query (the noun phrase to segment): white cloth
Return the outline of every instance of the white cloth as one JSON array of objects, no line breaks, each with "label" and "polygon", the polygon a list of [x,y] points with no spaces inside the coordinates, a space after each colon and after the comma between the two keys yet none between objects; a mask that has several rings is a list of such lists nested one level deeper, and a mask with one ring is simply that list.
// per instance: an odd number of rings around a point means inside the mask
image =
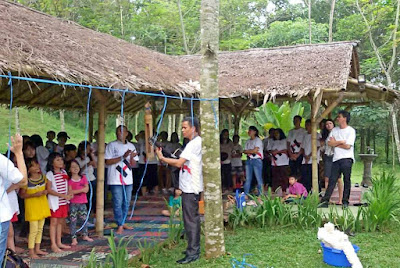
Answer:
[{"label": "white cloth", "polygon": [[[312,151],[312,134],[308,134],[308,132],[304,137],[302,142],[301,147],[304,151],[304,155],[303,157],[302,164],[312,164],[312,159],[311,155]],[[321,139],[321,134],[319,133],[317,133],[317,164],[320,160],[320,144],[319,140]],[[310,158],[308,162],[306,163],[305,155],[310,155]]]},{"label": "white cloth", "polygon": [[[272,164],[274,166],[284,166],[289,165],[289,158],[287,154],[288,153],[282,153],[280,154],[276,154],[274,157],[272,154],[271,158]],[[283,150],[287,150],[287,140],[285,139],[281,139],[283,140],[272,140],[270,147],[270,149],[271,151],[278,150],[278,151]]]},{"label": "white cloth", "polygon": [[39,163],[42,174],[46,174],[46,169],[48,157],[50,153],[48,149],[46,147],[42,146],[38,146],[36,149],[36,156],[38,163]]},{"label": "white cloth", "polygon": [[97,141],[92,143],[91,144],[91,148],[94,158],[93,160],[97,163],[98,161],[98,145]]},{"label": "white cloth", "polygon": [[274,139],[272,138],[268,138],[270,137],[266,138],[263,140],[264,146],[264,152],[270,151],[271,149],[271,145]]},{"label": "white cloth", "polygon": [[334,149],[333,162],[337,161],[341,159],[351,158],[354,162],[355,161],[354,156],[354,145],[356,137],[356,133],[354,129],[350,126],[345,127],[347,128],[342,129],[339,127],[335,127],[331,132],[328,138],[328,142],[331,137],[334,137],[336,141],[340,141],[345,140],[347,145],[350,145],[350,149],[344,149],[339,147],[335,147]]},{"label": "white cloth", "polygon": [[250,139],[246,141],[245,146],[245,150],[251,150],[257,147],[258,147],[258,153],[254,154],[248,154],[248,157],[251,159],[263,159],[263,144],[260,138],[258,137],[253,138],[255,139]]},{"label": "white cloth", "polygon": [[230,164],[232,159],[231,155],[233,148],[233,142],[229,140],[227,143],[220,143],[220,153],[225,153],[229,156],[228,157],[225,161],[221,161],[221,164]]},{"label": "white cloth", "polygon": [[[96,178],[94,174],[94,168],[92,165],[88,165],[90,161],[90,159],[87,155],[84,160],[80,157],[76,157],[75,160],[78,162],[81,169],[81,173],[82,175],[84,174],[90,180],[88,181],[92,181],[96,180]],[[87,165],[87,170],[86,168]]]},{"label": "white cloth", "polygon": [[[237,158],[233,158],[231,159],[231,163],[232,167],[241,167],[243,165],[242,162],[241,157]],[[243,149],[241,145],[239,144],[235,144],[237,145],[233,145],[232,152],[241,153],[243,152]]]},{"label": "white cloth", "polygon": [[[132,171],[126,163],[130,163],[130,155],[124,160],[122,160],[117,163],[112,165],[108,165],[108,174],[107,181],[108,185],[122,185],[122,183],[129,185],[133,184],[133,180]],[[123,143],[117,140],[108,144],[105,151],[105,160],[116,158],[120,158],[124,155],[126,151],[130,150],[133,152],[137,153],[135,146],[129,142]],[[139,160],[139,156],[135,156],[133,160],[137,161]]]},{"label": "white cloth", "polygon": [[304,128],[301,128],[297,129],[293,129],[289,131],[288,135],[287,140],[290,144],[290,148],[289,148],[292,153],[297,153],[299,152],[301,148],[301,144],[304,138],[304,137],[307,133],[307,132]]},{"label": "white cloth", "polygon": [[8,194],[6,193],[6,189],[12,184],[17,184],[23,179],[23,175],[21,173],[8,158],[1,154],[0,155],[0,222],[5,222],[11,220],[13,215],[9,200]]},{"label": "white cloth", "polygon": [[[65,199],[61,199],[60,197],[49,194],[48,194],[47,198],[49,206],[50,209],[54,212],[59,209],[60,203],[60,198],[63,202],[64,205],[65,201]],[[52,190],[56,192],[59,192],[57,188],[56,180],[53,172],[51,171],[50,171],[46,173],[47,180],[51,182]],[[65,180],[65,186],[68,190],[68,180]],[[62,169],[61,173],[66,174],[66,171]],[[69,201],[65,202],[68,203],[69,203]]]},{"label": "white cloth", "polygon": [[324,147],[325,151],[324,149],[324,154],[328,156],[333,156],[334,152],[334,147],[332,147],[328,145],[329,137],[329,135],[325,141],[325,145]]},{"label": "white cloth", "polygon": [[9,191],[8,195],[10,206],[11,212],[13,216],[16,213],[18,216],[20,213],[18,199],[17,195],[17,191],[15,190],[14,190],[10,192]]},{"label": "white cloth", "polygon": [[179,157],[186,160],[183,167],[181,168],[179,176],[179,188],[185,193],[193,193],[198,194],[203,191],[203,185],[202,162],[202,138],[199,136],[197,136],[188,143],[183,151]]},{"label": "white cloth", "polygon": [[149,160],[146,158],[144,154],[146,154],[145,141],[142,139],[140,139],[137,144],[138,144],[139,148],[137,148],[137,149],[139,153],[138,163],[141,164],[145,164],[147,160],[148,162],[148,164],[158,164],[159,162],[158,158],[155,156],[153,159]]}]

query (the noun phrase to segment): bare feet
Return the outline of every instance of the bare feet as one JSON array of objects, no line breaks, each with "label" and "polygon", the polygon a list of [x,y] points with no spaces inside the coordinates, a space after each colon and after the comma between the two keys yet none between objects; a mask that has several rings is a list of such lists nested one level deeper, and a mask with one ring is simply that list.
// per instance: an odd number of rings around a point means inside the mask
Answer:
[{"label": "bare feet", "polygon": [[87,236],[84,236],[82,239],[89,242],[93,242],[94,240]]},{"label": "bare feet", "polygon": [[127,230],[131,230],[134,228],[130,226],[129,227],[126,223],[125,225],[124,223],[123,228]]},{"label": "bare feet", "polygon": [[67,245],[61,243],[61,244],[56,245],[61,249],[70,249],[71,247]]},{"label": "bare feet", "polygon": [[54,253],[58,253],[63,252],[58,246],[54,245],[53,246],[52,244],[51,249]]},{"label": "bare feet", "polygon": [[40,249],[36,250],[35,249],[35,253],[38,255],[48,255],[48,252],[40,250]]},{"label": "bare feet", "polygon": [[76,246],[78,243],[77,238],[73,238],[72,241],[71,246]]},{"label": "bare feet", "polygon": [[120,234],[118,235],[123,234],[124,227],[123,226],[119,226],[116,232],[116,234]]},{"label": "bare feet", "polygon": [[32,259],[40,259],[40,256],[39,256],[34,253],[33,254],[29,254],[29,258]]}]

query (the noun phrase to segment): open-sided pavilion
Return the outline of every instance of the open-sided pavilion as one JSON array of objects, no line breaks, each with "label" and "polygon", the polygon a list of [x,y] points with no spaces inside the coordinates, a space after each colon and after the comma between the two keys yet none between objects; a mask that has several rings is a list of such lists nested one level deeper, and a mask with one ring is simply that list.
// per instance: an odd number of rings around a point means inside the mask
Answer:
[{"label": "open-sided pavilion", "polygon": [[[195,55],[177,57],[165,55],[83,27],[72,22],[59,19],[11,2],[0,0],[0,38],[1,42],[0,53],[0,104],[10,104],[11,98],[14,106],[39,107],[86,111],[90,89],[92,85],[94,97],[90,99],[90,106],[99,113],[98,129],[99,133],[97,196],[103,196],[105,117],[107,113],[120,113],[122,92],[113,89],[127,90],[124,98],[125,114],[133,114],[143,109],[144,104],[150,101],[153,105],[156,99],[163,98],[163,94],[179,97],[168,99],[167,113],[189,113],[190,101],[183,98],[199,96],[199,77],[201,56]],[[395,91],[358,80],[360,73],[356,42],[338,42],[334,43],[227,52],[219,52],[219,107],[221,112],[226,112],[234,117],[235,132],[238,131],[240,119],[244,112],[269,101],[287,100],[294,101],[306,100],[312,104],[313,149],[313,163],[316,163],[316,136],[318,122],[328,115],[337,105],[353,106],[375,101],[393,103],[399,99],[399,94]],[[96,230],[100,235],[103,231],[103,215],[104,199],[97,199]],[[313,165],[313,187],[317,187],[317,166]],[[194,102],[194,109],[198,111],[199,102]],[[90,133],[93,129],[93,121],[91,121]],[[13,91],[11,95],[10,79],[12,84]]]}]

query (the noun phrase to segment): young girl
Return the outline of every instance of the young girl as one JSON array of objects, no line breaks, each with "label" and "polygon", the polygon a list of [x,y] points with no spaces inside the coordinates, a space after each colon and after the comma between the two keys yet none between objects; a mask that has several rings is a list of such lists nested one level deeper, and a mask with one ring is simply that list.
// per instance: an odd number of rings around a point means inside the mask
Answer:
[{"label": "young girl", "polygon": [[161,211],[162,215],[169,217],[171,214],[171,212],[175,211],[175,216],[179,216],[181,205],[182,200],[181,196],[182,192],[180,189],[175,189],[174,192],[174,196],[171,195],[169,198],[168,205],[168,209],[164,210]]},{"label": "young girl", "polygon": [[306,198],[308,194],[307,190],[306,189],[301,183],[297,182],[297,178],[293,176],[290,176],[289,179],[289,194],[284,197],[283,200],[288,202],[295,201],[292,199]]},{"label": "young girl", "polygon": [[[80,219],[82,224],[85,222],[87,215],[87,210],[86,205],[88,202],[86,194],[89,190],[89,187],[87,179],[85,175],[81,176],[80,173],[81,170],[79,164],[76,160],[72,160],[69,167],[68,172],[69,170],[70,179],[68,182],[68,189],[69,193],[73,194],[73,198],[70,201],[70,214],[69,212],[70,220],[70,229],[72,241],[71,245],[74,246],[78,244],[77,237],[77,226],[78,218]],[[88,231],[87,224],[85,224],[82,230],[83,232],[83,239],[90,242],[94,241],[88,237]]]},{"label": "young girl", "polygon": [[64,162],[61,154],[54,152],[49,155],[46,178],[48,179],[46,188],[48,192],[48,202],[51,210],[50,229],[51,248],[53,252],[62,252],[62,249],[68,249],[70,246],[63,244],[61,240],[62,234],[62,228],[65,223],[65,219],[68,215],[68,206],[69,200],[74,196],[70,193],[68,193],[68,174],[62,169],[64,166]]},{"label": "young girl", "polygon": [[43,228],[46,218],[50,216],[50,209],[48,204],[46,187],[47,179],[44,175],[42,175],[40,166],[36,159],[27,160],[28,180],[28,185],[20,190],[20,195],[25,201],[25,220],[29,222],[29,230],[28,245],[30,258],[35,259],[39,258],[39,255],[45,255],[48,254],[40,249],[40,245],[42,240]]}]

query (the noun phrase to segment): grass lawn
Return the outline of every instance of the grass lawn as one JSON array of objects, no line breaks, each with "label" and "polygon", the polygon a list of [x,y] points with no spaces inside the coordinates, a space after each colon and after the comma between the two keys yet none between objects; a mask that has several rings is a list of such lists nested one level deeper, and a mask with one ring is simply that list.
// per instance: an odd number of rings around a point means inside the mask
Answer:
[{"label": "grass lawn", "polygon": [[[242,228],[235,231],[225,231],[226,250],[230,255],[207,261],[204,257],[204,243],[202,240],[202,259],[191,264],[185,265],[185,267],[231,267],[231,259],[235,258],[241,262],[243,254],[254,254],[246,257],[246,262],[257,267],[273,267],[277,268],[282,267],[333,267],[323,263],[322,258],[322,253],[317,253],[320,248],[320,243],[317,237],[317,230],[301,230],[289,227],[275,227],[270,229],[248,228]],[[364,267],[399,267],[400,253],[400,227],[391,232],[359,233],[349,239],[356,244],[361,248],[358,255]],[[185,248],[184,242],[173,249],[164,249],[161,253],[152,256],[150,263],[150,267],[176,267],[175,261],[183,257],[181,253]]]}]

